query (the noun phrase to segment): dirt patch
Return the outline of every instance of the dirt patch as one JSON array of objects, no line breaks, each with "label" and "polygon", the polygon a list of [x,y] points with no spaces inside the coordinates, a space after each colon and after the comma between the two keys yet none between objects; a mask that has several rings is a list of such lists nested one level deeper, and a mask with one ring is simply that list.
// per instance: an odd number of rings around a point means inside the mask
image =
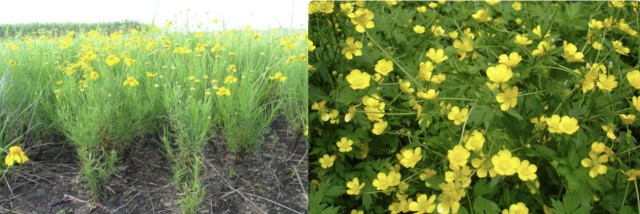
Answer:
[{"label": "dirt patch", "polygon": [[[26,146],[32,161],[17,167],[0,182],[0,213],[179,213],[177,202],[179,191],[171,182],[171,163],[164,155],[160,143],[152,139],[147,139],[137,144],[117,165],[118,170],[106,185],[100,200],[92,201],[88,192],[83,189],[78,177],[79,166],[75,157],[75,150],[70,146],[61,142],[39,143],[32,147]],[[307,188],[308,184],[307,161],[307,147],[304,141],[304,137],[300,137],[294,152],[291,152],[298,134],[289,129],[283,119],[279,118],[273,123],[269,132],[263,136],[261,149],[256,154],[248,155],[242,163],[233,160],[222,143],[208,143],[204,150],[205,162],[204,183],[207,189],[207,195],[200,213],[307,213]],[[224,142],[219,135],[214,141]]]}]

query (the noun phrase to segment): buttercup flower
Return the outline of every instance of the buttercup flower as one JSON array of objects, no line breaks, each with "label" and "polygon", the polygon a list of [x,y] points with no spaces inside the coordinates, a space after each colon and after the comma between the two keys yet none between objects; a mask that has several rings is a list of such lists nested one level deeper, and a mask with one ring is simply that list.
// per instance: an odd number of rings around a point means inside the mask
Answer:
[{"label": "buttercup flower", "polygon": [[515,85],[513,87],[505,89],[503,93],[498,93],[496,97],[497,102],[501,104],[499,108],[503,111],[506,111],[516,106],[517,104],[518,89]]},{"label": "buttercup flower", "polygon": [[436,195],[433,195],[429,196],[425,194],[418,194],[416,201],[410,203],[409,206],[409,210],[415,212],[416,214],[431,213],[434,211],[436,207],[435,203]]},{"label": "buttercup flower", "polygon": [[435,67],[431,61],[426,61],[428,62],[421,62],[419,67],[419,71],[417,75],[418,77],[418,79],[426,81],[430,81],[430,80],[432,76],[432,72],[435,68]]},{"label": "buttercup flower", "polygon": [[352,151],[353,140],[352,142],[352,140],[345,137],[342,137],[336,144],[340,152],[348,152]]},{"label": "buttercup flower", "polygon": [[448,119],[454,122],[455,125],[460,125],[466,121],[468,117],[468,108],[463,108],[461,111],[459,107],[455,106],[454,106],[448,114]]},{"label": "buttercup flower", "polygon": [[628,72],[626,76],[628,81],[630,85],[636,89],[639,89],[640,91],[640,71],[638,70],[633,70],[629,72]]},{"label": "buttercup flower", "polygon": [[518,177],[523,181],[533,181],[537,179],[536,170],[537,172],[537,166],[534,164],[530,164],[528,160],[523,160],[517,170]]},{"label": "buttercup flower", "polygon": [[480,151],[482,148],[485,142],[485,138],[482,133],[481,134],[478,130],[474,130],[472,133],[465,142],[465,148],[469,150],[478,151]]},{"label": "buttercup flower", "polygon": [[373,126],[372,133],[376,135],[381,135],[384,131],[388,125],[388,123],[386,121],[382,120],[375,122]]},{"label": "buttercup flower", "polygon": [[610,92],[615,88],[617,87],[618,83],[614,75],[600,74],[597,81],[596,86],[600,89],[606,92]]},{"label": "buttercup flower", "polygon": [[522,35],[516,35],[514,41],[518,44],[526,46],[532,44],[532,41],[528,39],[526,35],[524,34],[520,34]]},{"label": "buttercup flower", "polygon": [[488,14],[488,13],[485,9],[481,9],[472,15],[472,17],[473,19],[480,22],[486,22],[492,20],[492,19]]},{"label": "buttercup flower", "polygon": [[216,94],[218,97],[225,96],[229,96],[231,95],[231,91],[225,87],[221,87],[217,89]]},{"label": "buttercup flower", "polygon": [[116,56],[112,54],[110,55],[106,58],[105,62],[109,67],[113,67],[112,66],[119,63],[120,62],[120,58],[116,57]]},{"label": "buttercup flower", "polygon": [[522,58],[517,52],[513,52],[508,56],[505,54],[500,55],[499,58],[499,63],[503,64],[510,68],[514,68],[515,67],[521,62]]},{"label": "buttercup flower", "polygon": [[394,69],[393,67],[393,63],[391,60],[381,59],[379,59],[374,68],[375,71],[380,74],[384,76],[386,76]]},{"label": "buttercup flower", "polygon": [[357,69],[355,69],[350,72],[350,74],[346,76],[346,79],[350,86],[353,90],[364,89],[368,88],[370,85],[371,76],[367,73],[366,72],[362,72]]},{"label": "buttercup flower", "polygon": [[399,160],[400,164],[406,168],[414,168],[415,166],[421,159],[422,158],[421,147],[418,147],[414,149],[405,149],[398,154],[397,153],[397,157]]},{"label": "buttercup flower", "polygon": [[[542,38],[542,32],[541,27],[542,26],[538,25],[533,29],[533,33],[539,37]],[[550,31],[548,30],[544,37],[546,37],[550,36]]]},{"label": "buttercup flower", "polygon": [[551,50],[551,48],[550,44],[546,41],[543,41],[539,43],[536,50],[535,49],[532,53],[533,56],[541,56],[545,54],[550,50]]},{"label": "buttercup flower", "polygon": [[230,75],[226,77],[224,83],[227,84],[232,84],[237,82],[238,81],[236,77]]},{"label": "buttercup flower", "polygon": [[517,157],[513,157],[510,151],[505,149],[502,149],[495,155],[491,158],[491,162],[494,167],[495,170],[498,175],[509,176],[514,175],[516,172],[521,163],[520,159]]},{"label": "buttercup flower", "polygon": [[635,96],[633,97],[632,98],[632,103],[636,110],[639,111],[640,111],[640,96]]},{"label": "buttercup flower", "polygon": [[568,63],[569,62],[583,62],[584,55],[580,52],[577,52],[577,47],[573,44],[566,42],[568,41],[563,41],[563,53],[562,57],[566,59]]},{"label": "buttercup flower", "polygon": [[636,117],[635,115],[631,114],[621,114],[620,113],[619,118],[622,120],[623,124],[628,125],[630,125],[635,121]]},{"label": "buttercup flower", "polygon": [[13,166],[15,163],[22,164],[29,160],[29,159],[21,148],[17,146],[12,146],[9,148],[9,152],[5,158],[5,164],[9,167]]},{"label": "buttercup flower", "polygon": [[513,74],[512,70],[507,67],[506,65],[502,64],[497,64],[499,65],[495,66],[488,67],[486,72],[487,76],[492,82],[500,84],[505,83],[509,80],[510,80],[513,75]]},{"label": "buttercup flower", "polygon": [[462,146],[460,145],[456,145],[453,149],[449,150],[448,149],[447,156],[450,164],[450,168],[454,168],[461,167],[467,164],[468,159],[470,156],[470,152]]},{"label": "buttercup flower", "polygon": [[353,59],[353,56],[360,56],[362,55],[362,51],[361,50],[363,46],[363,43],[360,41],[354,41],[356,40],[352,37],[348,37],[346,40],[346,47],[342,49],[341,53],[345,55],[346,58],[350,60]]},{"label": "buttercup flower", "polygon": [[439,92],[433,89],[430,89],[426,92],[425,93],[423,89],[420,89],[417,94],[417,98],[418,97],[422,99],[429,100],[434,100],[438,96]]},{"label": "buttercup flower", "polygon": [[524,203],[520,202],[516,203],[518,204],[514,204],[510,205],[509,209],[504,209],[502,212],[502,214],[528,214],[529,212],[529,210]]},{"label": "buttercup flower", "polygon": [[621,41],[617,40],[613,41],[612,42],[613,46],[615,51],[618,53],[626,56],[630,51],[631,50],[627,47],[623,46],[623,43]]},{"label": "buttercup flower", "polygon": [[139,82],[133,77],[127,77],[127,79],[123,82],[123,86],[128,86],[135,87],[139,85]]},{"label": "buttercup flower", "polygon": [[373,28],[375,26],[373,21],[372,21],[374,17],[374,13],[367,9],[362,8],[358,8],[355,12],[348,14],[348,16],[351,20],[351,23],[355,25],[356,27],[356,31],[362,33],[367,29]]},{"label": "buttercup flower", "polygon": [[439,64],[448,59],[448,57],[444,54],[444,50],[442,49],[435,50],[434,48],[430,48],[426,54],[426,56],[430,58],[434,63]]},{"label": "buttercup flower", "polygon": [[609,124],[603,125],[600,127],[605,131],[608,138],[612,140],[613,140],[617,139],[617,135],[616,137],[615,132],[616,127],[615,124],[611,123],[607,123]]},{"label": "buttercup flower", "polygon": [[320,163],[322,168],[325,169],[332,167],[337,157],[336,155],[330,155],[326,154],[321,158],[319,159],[319,163]]},{"label": "buttercup flower", "polygon": [[364,188],[365,184],[365,183],[360,184],[359,180],[357,177],[346,183],[347,190],[346,193],[349,195],[356,195],[360,194],[361,190]]},{"label": "buttercup flower", "polygon": [[414,32],[416,32],[418,34],[423,34],[425,32],[426,28],[424,26],[420,25],[417,25],[413,27]]},{"label": "buttercup flower", "polygon": [[275,76],[269,77],[270,80],[276,80],[281,82],[285,82],[287,80],[287,76],[286,78],[282,73],[283,72],[277,72],[273,75]]}]

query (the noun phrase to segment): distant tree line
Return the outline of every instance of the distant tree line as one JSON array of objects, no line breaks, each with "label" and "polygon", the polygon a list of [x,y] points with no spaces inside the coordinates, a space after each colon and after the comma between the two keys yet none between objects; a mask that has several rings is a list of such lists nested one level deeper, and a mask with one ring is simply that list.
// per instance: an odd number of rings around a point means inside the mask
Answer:
[{"label": "distant tree line", "polygon": [[110,33],[122,30],[135,29],[139,30],[148,29],[151,25],[142,23],[137,21],[126,20],[124,21],[97,23],[37,23],[15,24],[0,24],[0,28],[3,32],[0,33],[0,38],[5,38],[19,36],[60,36],[65,34],[70,31],[74,31],[80,33],[99,29],[104,33],[110,34]]}]

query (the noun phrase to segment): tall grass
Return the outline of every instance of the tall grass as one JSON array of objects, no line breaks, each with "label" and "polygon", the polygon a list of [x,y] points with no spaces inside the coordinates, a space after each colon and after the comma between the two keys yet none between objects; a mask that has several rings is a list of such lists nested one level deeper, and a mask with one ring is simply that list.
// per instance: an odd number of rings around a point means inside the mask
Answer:
[{"label": "tall grass", "polygon": [[[118,28],[115,32],[88,30],[78,33],[71,31],[55,36],[48,34],[38,37],[29,36],[11,37],[0,40],[0,66],[11,66],[13,75],[8,78],[6,92],[1,97],[6,109],[23,109],[23,103],[37,103],[30,118],[20,114],[16,121],[43,124],[29,134],[36,136],[62,135],[74,146],[81,165],[81,174],[95,198],[100,195],[101,187],[114,171],[118,160],[141,139],[152,137],[161,138],[167,153],[172,161],[175,185],[180,187],[183,197],[179,202],[183,211],[189,213],[196,210],[204,195],[200,174],[202,170],[202,149],[214,133],[221,133],[226,140],[227,148],[240,156],[256,152],[260,145],[260,137],[280,112],[297,127],[301,127],[306,116],[306,62],[300,59],[306,39],[302,32],[286,30],[256,31],[251,29],[214,32],[179,32],[155,28],[143,29]],[[271,80],[278,71],[289,79],[285,81]],[[229,90],[229,94],[220,94],[222,88]],[[296,56],[297,60],[291,61],[288,56]],[[16,128],[25,124],[14,124]]]}]

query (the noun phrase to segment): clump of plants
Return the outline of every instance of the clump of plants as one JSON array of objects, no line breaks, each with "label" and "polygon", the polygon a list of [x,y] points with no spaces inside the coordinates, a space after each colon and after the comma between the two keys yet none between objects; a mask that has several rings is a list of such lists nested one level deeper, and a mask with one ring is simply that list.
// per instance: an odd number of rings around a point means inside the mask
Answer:
[{"label": "clump of plants", "polygon": [[636,213],[640,208],[640,198],[637,183],[640,152],[638,145],[640,95],[638,3],[621,1],[581,2],[510,2],[492,1],[470,2],[409,2],[395,1],[373,2],[343,2],[315,1],[310,3],[309,101],[310,176],[311,181],[309,203],[310,213],[497,213],[587,213],[591,212]]}]

